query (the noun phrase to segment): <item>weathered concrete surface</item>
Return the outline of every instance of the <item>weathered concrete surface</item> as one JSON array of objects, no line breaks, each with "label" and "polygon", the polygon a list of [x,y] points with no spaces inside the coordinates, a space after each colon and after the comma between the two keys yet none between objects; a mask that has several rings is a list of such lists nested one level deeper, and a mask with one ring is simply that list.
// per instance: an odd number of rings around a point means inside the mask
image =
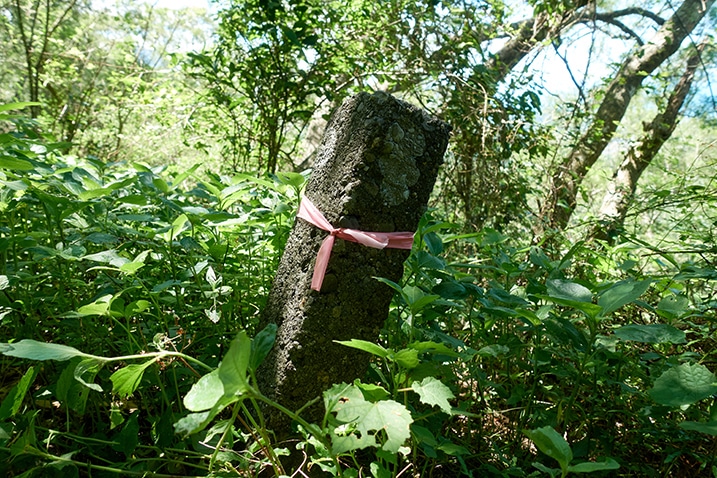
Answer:
[{"label": "weathered concrete surface", "polygon": [[[368,366],[369,354],[335,344],[334,340],[361,339],[375,342],[387,314],[393,290],[372,277],[383,277],[396,281],[400,280],[409,250],[375,249],[336,239],[321,292],[311,291],[310,286],[316,254],[327,233],[301,219],[297,219],[287,243],[263,316],[264,323],[276,323],[278,327],[276,345],[259,372],[262,392],[290,409],[297,410],[335,383],[352,381],[364,375]],[[425,209],[447,146],[450,130],[448,125],[417,108],[382,92],[371,94],[363,93],[345,100],[329,120],[305,194],[334,226],[380,232],[415,231]],[[282,415],[270,414],[270,425],[282,438],[290,432],[288,420]],[[322,402],[302,413],[309,421],[318,421],[323,415]]]}]

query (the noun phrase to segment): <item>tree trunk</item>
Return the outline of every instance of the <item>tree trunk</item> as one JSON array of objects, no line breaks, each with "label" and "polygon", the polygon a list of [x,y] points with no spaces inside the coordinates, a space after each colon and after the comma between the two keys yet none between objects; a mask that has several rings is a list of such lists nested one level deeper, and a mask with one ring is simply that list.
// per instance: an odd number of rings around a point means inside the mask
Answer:
[{"label": "tree trunk", "polygon": [[575,208],[578,189],[587,172],[597,160],[613,136],[619,123],[623,117],[630,101],[641,85],[643,80],[679,49],[683,41],[695,27],[714,3],[714,0],[685,0],[671,18],[662,25],[650,42],[637,48],[623,63],[610,84],[590,126],[583,136],[558,168],[551,179],[551,187],[546,201],[543,205],[541,214],[549,227],[560,230],[566,227]]},{"label": "tree trunk", "polygon": [[[48,1],[42,6],[37,1],[34,5],[25,4],[20,0],[15,0],[12,6],[8,6],[10,20],[17,29],[24,52],[25,62],[25,72],[27,76],[28,99],[32,102],[40,102],[40,90],[45,65],[49,58],[49,50],[56,31],[69,14],[76,8],[77,0],[70,0],[53,19],[53,8],[58,6]],[[30,114],[32,118],[37,118],[41,112],[40,105],[31,105]],[[44,12],[39,12],[42,7]]]},{"label": "tree trunk", "polygon": [[668,101],[664,111],[656,115],[652,121],[643,125],[645,133],[641,139],[627,151],[626,157],[616,171],[605,195],[599,213],[598,222],[589,235],[591,237],[613,243],[621,230],[630,204],[632,200],[640,176],[655,157],[662,146],[670,137],[679,121],[679,112],[683,105],[691,87],[695,72],[701,63],[700,58],[707,42],[703,42],[692,53],[688,59],[685,71]]},{"label": "tree trunk", "polygon": [[[297,410],[335,383],[350,382],[365,375],[369,361],[369,354],[336,344],[335,340],[360,339],[375,342],[388,312],[393,290],[374,278],[382,277],[399,282],[408,250],[376,249],[337,239],[330,257],[327,273],[319,292],[310,288],[317,251],[328,233],[302,219],[297,219],[287,243],[263,316],[264,323],[278,324],[276,345],[262,367],[259,378],[262,391],[286,407]],[[332,116],[318,151],[314,171],[304,193],[334,227],[380,232],[415,231],[423,214],[448,142],[451,127],[420,110],[385,93],[378,92],[372,95],[364,93],[347,99]],[[276,414],[269,417],[270,427],[282,438],[291,433],[290,425],[284,415]],[[312,421],[319,421],[324,415],[320,406],[312,406],[301,414]]]}]

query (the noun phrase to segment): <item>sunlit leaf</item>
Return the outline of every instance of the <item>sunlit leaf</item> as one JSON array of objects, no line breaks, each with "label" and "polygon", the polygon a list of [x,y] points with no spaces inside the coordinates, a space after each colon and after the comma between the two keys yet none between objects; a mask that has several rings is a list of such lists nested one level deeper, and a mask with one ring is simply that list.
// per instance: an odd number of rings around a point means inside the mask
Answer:
[{"label": "sunlit leaf", "polygon": [[13,417],[19,413],[25,397],[37,374],[37,370],[31,366],[26,371],[17,384],[14,385],[7,394],[0,405],[0,421]]},{"label": "sunlit leaf", "polygon": [[646,280],[637,282],[629,280],[616,283],[612,287],[601,293],[597,303],[602,307],[601,315],[606,316],[627,304],[632,302],[639,298],[651,286],[652,280]]},{"label": "sunlit leaf", "polygon": [[649,392],[650,396],[659,404],[675,407],[691,404],[717,394],[717,377],[702,364],[683,363],[668,370],[655,380],[655,384]]},{"label": "sunlit leaf", "polygon": [[183,400],[184,406],[191,411],[196,412],[208,410],[215,406],[224,394],[224,386],[219,376],[218,369],[201,377],[191,388]]},{"label": "sunlit leaf", "polygon": [[611,458],[607,458],[605,461],[589,462],[585,462],[570,466],[568,470],[573,473],[588,473],[598,471],[619,469],[620,465],[616,461]]},{"label": "sunlit leaf", "polygon": [[59,344],[40,342],[30,339],[24,339],[14,343],[0,343],[0,353],[8,356],[36,360],[54,360],[63,361],[68,360],[74,357],[83,357],[94,358],[93,356],[82,352],[72,347]]},{"label": "sunlit leaf", "polygon": [[388,350],[381,346],[367,341],[356,339],[352,339],[348,341],[335,341],[335,342],[345,346],[353,348],[367,352],[380,357],[384,358],[390,354]]},{"label": "sunlit leaf", "polygon": [[680,317],[689,311],[689,299],[684,296],[675,296],[671,295],[661,299],[656,308],[658,314],[669,319]]},{"label": "sunlit leaf", "polygon": [[218,375],[224,386],[224,395],[229,396],[240,395],[246,393],[250,388],[248,382],[247,375],[251,354],[251,341],[245,331],[241,331],[231,343],[228,351],[223,358],[218,370]]},{"label": "sunlit leaf", "polygon": [[684,332],[672,326],[665,324],[631,324],[619,328],[614,331],[615,335],[619,338],[623,340],[645,343],[667,343],[680,344],[686,342],[686,336]]},{"label": "sunlit leaf", "polygon": [[412,369],[418,366],[420,362],[418,356],[418,351],[414,349],[410,348],[406,348],[395,352],[392,356],[393,361],[400,366],[406,369]]},{"label": "sunlit leaf", "polygon": [[532,440],[538,449],[546,455],[556,460],[563,471],[567,470],[569,465],[573,458],[572,450],[567,442],[556,430],[548,426],[536,429],[524,431],[525,435]]},{"label": "sunlit leaf", "polygon": [[34,169],[34,165],[29,161],[21,159],[6,155],[0,155],[0,169],[27,171]]},{"label": "sunlit leaf", "polygon": [[141,364],[131,364],[117,370],[110,376],[113,386],[112,392],[117,394],[122,398],[126,398],[134,393],[140,384],[145,370],[156,361],[153,359]]},{"label": "sunlit leaf", "polygon": [[450,388],[434,377],[426,377],[420,382],[412,382],[411,387],[419,396],[421,402],[430,405],[439,407],[444,413],[451,414],[451,407],[449,401],[455,398]]},{"label": "sunlit leaf", "polygon": [[552,298],[564,299],[576,302],[592,302],[592,292],[586,287],[577,283],[560,279],[555,279],[546,281],[547,294]]},{"label": "sunlit leaf", "polygon": [[[374,403],[366,400],[358,387],[339,384],[325,392],[325,402],[335,404],[330,411],[336,412],[336,419],[345,424],[333,430],[331,435],[332,445],[335,453],[342,453],[371,446],[380,447],[384,450],[395,454],[410,436],[410,426],[413,421],[410,413],[403,405],[391,400],[382,400]],[[385,439],[382,446],[376,439],[377,432],[385,432]]]},{"label": "sunlit leaf", "polygon": [[41,106],[42,104],[38,102],[14,102],[10,103],[0,104],[0,112],[23,109],[32,106]]}]

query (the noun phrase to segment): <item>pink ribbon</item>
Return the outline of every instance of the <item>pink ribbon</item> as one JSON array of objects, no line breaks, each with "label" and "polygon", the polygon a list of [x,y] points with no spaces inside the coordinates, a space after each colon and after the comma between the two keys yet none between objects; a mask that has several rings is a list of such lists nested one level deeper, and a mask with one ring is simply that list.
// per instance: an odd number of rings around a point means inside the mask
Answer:
[{"label": "pink ribbon", "polygon": [[324,239],[318,252],[311,285],[312,290],[320,291],[326,271],[331,253],[336,237],[352,242],[360,243],[365,246],[380,249],[388,248],[403,249],[411,250],[414,237],[414,232],[395,232],[391,233],[377,232],[368,232],[347,228],[334,228],[324,216],[308,198],[304,197],[301,202],[297,216],[325,231],[329,232],[329,236]]}]

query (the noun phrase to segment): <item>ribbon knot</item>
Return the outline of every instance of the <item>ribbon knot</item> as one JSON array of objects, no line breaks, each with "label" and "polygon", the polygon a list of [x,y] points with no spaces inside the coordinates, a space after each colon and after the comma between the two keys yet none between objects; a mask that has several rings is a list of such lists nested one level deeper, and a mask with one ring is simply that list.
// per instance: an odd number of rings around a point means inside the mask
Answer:
[{"label": "ribbon knot", "polygon": [[362,231],[348,228],[334,228],[324,216],[308,198],[304,197],[301,202],[297,216],[329,233],[322,243],[318,253],[312,279],[311,288],[316,291],[320,291],[326,271],[331,253],[336,237],[352,242],[360,243],[365,246],[380,249],[388,248],[405,249],[411,250],[414,236],[413,232],[395,232],[391,233]]}]

